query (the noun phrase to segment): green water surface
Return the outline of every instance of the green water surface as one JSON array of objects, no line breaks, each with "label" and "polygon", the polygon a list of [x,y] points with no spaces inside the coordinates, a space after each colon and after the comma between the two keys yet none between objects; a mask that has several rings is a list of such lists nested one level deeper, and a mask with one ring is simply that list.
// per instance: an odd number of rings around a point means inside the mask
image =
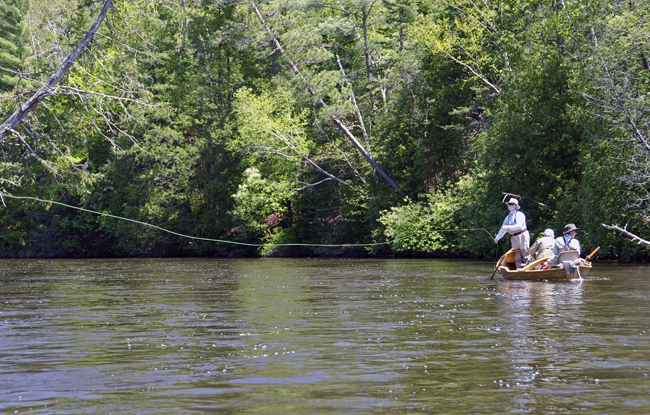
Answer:
[{"label": "green water surface", "polygon": [[510,282],[488,280],[495,264],[486,262],[443,260],[202,259],[133,259],[125,260],[0,260],[0,413],[197,413],[288,414],[415,413],[617,414],[650,412],[650,294],[647,265],[596,264],[584,283]]}]

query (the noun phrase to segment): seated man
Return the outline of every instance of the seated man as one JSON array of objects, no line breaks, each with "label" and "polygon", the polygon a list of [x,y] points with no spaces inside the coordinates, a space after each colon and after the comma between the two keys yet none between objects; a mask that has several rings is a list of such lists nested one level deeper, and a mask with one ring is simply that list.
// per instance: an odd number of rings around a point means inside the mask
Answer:
[{"label": "seated man", "polygon": [[548,263],[557,266],[558,258],[560,253],[564,251],[571,250],[576,250],[580,255],[580,244],[576,238],[578,228],[573,224],[569,224],[565,226],[563,237],[559,237],[555,240],[555,244],[553,248],[553,257],[548,260]]},{"label": "seated man", "polygon": [[540,238],[530,247],[529,252],[529,258],[530,262],[541,259],[549,258],[553,256],[553,249],[555,244],[554,233],[553,229],[546,229]]}]

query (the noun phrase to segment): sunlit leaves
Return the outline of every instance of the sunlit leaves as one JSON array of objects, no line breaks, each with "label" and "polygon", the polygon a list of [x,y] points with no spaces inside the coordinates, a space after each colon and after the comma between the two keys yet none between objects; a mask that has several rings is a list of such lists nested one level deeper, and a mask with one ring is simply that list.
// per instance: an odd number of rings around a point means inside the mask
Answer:
[{"label": "sunlit leaves", "polygon": [[381,213],[378,221],[386,227],[384,233],[388,240],[392,240],[392,248],[400,252],[410,250],[420,252],[430,252],[449,249],[451,240],[449,232],[453,230],[453,215],[457,208],[457,202],[451,195],[423,195],[422,201],[414,202],[407,198],[404,205],[399,207],[394,207]]},{"label": "sunlit leaves", "polygon": [[463,0],[455,0],[442,5],[432,14],[422,19],[411,31],[413,37],[433,54],[442,54],[465,68],[474,76],[487,84],[497,92],[501,92],[498,84],[500,71],[508,65],[507,51],[503,47],[502,38],[508,35],[503,28],[496,24],[498,17],[498,5],[490,7],[487,2],[475,2]]},{"label": "sunlit leaves", "polygon": [[233,213],[237,221],[244,226],[244,233],[258,233],[267,229],[276,224],[279,219],[270,217],[274,214],[280,215],[287,210],[286,203],[293,193],[290,188],[290,183],[270,180],[263,178],[260,173],[256,168],[252,167],[245,171],[245,179],[236,192],[233,197],[236,203]]},{"label": "sunlit leaves", "polygon": [[315,144],[305,136],[305,120],[307,113],[303,110],[297,109],[294,102],[288,93],[281,90],[275,91],[273,95],[269,92],[264,92],[259,95],[255,95],[250,88],[242,88],[235,95],[234,108],[238,121],[239,138],[228,143],[232,150],[245,153],[257,157],[267,157],[270,163],[275,164],[274,174],[279,177],[285,177],[298,168]]}]

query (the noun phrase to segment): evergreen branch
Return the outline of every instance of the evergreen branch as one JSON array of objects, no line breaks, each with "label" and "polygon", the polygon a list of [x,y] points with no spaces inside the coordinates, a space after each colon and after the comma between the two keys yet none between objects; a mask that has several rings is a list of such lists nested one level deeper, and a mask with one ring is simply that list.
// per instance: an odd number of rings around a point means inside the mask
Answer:
[{"label": "evergreen branch", "polygon": [[454,56],[449,52],[440,46],[440,44],[434,39],[432,43],[435,45],[438,50],[448,56],[452,60],[457,63],[465,67],[472,73],[490,87],[495,90],[497,94],[500,94],[501,92],[498,87],[491,83],[486,77],[481,74],[473,67],[471,65],[464,62]]},{"label": "evergreen branch", "polygon": [[365,184],[367,184],[366,180],[363,178],[356,168],[352,165],[343,151],[339,149],[339,148],[329,137],[319,124],[317,124],[317,125],[319,129],[324,135],[327,140],[343,157],[343,158],[348,165],[353,171],[358,178]]},{"label": "evergreen branch", "polygon": [[50,165],[47,161],[38,156],[35,152],[18,132],[12,129],[8,131],[12,133],[12,134],[16,136],[27,148],[34,158],[35,158],[40,162],[49,170],[56,176],[59,176]]}]

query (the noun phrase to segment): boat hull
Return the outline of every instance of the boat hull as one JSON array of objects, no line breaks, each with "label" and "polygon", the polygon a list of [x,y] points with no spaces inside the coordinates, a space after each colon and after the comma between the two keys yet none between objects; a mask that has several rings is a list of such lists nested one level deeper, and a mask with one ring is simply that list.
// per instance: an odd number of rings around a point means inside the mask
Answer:
[{"label": "boat hull", "polygon": [[544,270],[526,270],[526,271],[514,269],[504,266],[499,267],[499,270],[504,279],[509,280],[570,280],[584,278],[587,276],[592,267],[590,262],[586,262],[581,265],[571,274],[567,274],[563,267]]}]

